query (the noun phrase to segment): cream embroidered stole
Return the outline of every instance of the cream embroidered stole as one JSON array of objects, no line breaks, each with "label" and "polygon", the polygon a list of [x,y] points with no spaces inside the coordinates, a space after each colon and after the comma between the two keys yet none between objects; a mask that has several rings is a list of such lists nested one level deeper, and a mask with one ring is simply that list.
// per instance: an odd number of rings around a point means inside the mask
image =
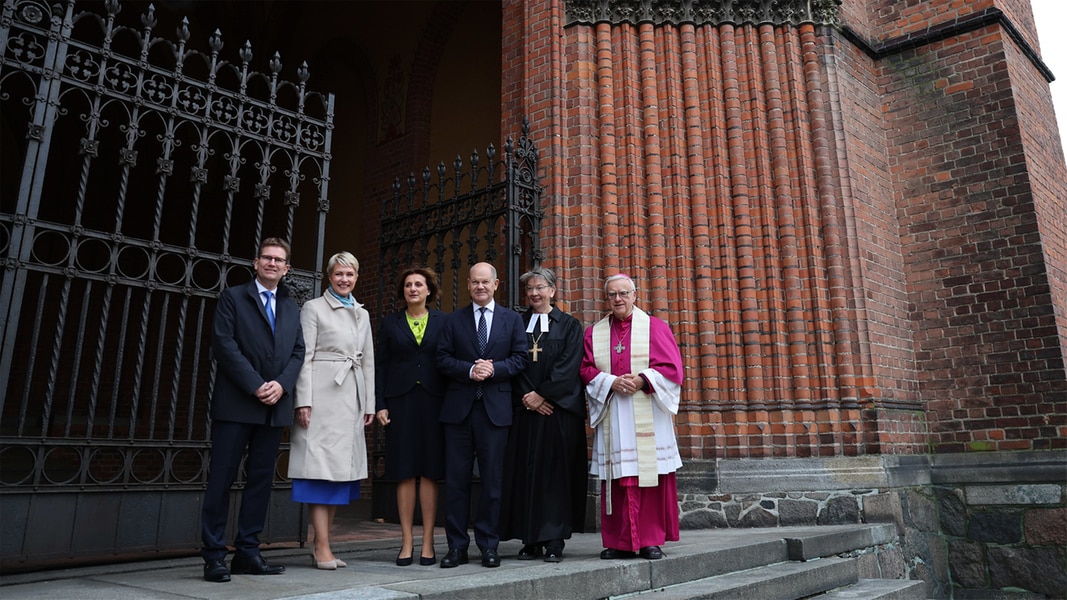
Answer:
[{"label": "cream embroidered stole", "polygon": [[[642,391],[636,391],[633,395],[633,402],[639,487],[655,487],[658,483],[656,444],[651,396]],[[649,368],[650,356],[650,316],[640,309],[633,307],[630,346],[631,373],[640,373]],[[611,374],[611,316],[595,323],[592,335],[593,351],[596,366],[602,372]],[[619,433],[613,431],[613,422],[611,416],[612,403],[605,403],[605,416],[601,422],[603,429],[606,475],[609,487],[608,514],[611,514],[610,495],[610,481],[615,478],[612,466],[612,439]]]}]

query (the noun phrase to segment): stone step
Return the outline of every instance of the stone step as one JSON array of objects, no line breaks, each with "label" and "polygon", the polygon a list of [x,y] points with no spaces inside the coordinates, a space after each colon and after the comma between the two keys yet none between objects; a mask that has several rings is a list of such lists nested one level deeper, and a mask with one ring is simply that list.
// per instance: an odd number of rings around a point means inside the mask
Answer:
[{"label": "stone step", "polygon": [[854,584],[812,597],[810,600],[923,600],[927,598],[924,582],[911,580],[873,579],[861,579]]},{"label": "stone step", "polygon": [[897,539],[896,527],[891,524],[873,524],[869,526],[792,536],[788,534],[785,538],[789,560],[802,561],[848,552],[856,549],[874,547]]},{"label": "stone step", "polygon": [[741,598],[757,598],[761,600],[798,600],[858,582],[857,568],[854,559],[832,557],[812,560],[805,562],[783,562],[739,572],[733,572],[670,586],[620,596],[616,598],[637,598],[646,597],[657,600],[735,600]]}]

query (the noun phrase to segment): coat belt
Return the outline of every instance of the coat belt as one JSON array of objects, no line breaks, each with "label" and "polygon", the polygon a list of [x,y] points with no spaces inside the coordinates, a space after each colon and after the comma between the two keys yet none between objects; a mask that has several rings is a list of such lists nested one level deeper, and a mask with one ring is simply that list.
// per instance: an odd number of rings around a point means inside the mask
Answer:
[{"label": "coat belt", "polygon": [[341,385],[346,377],[349,370],[353,370],[362,366],[362,362],[363,352],[357,352],[354,354],[346,354],[331,352],[316,352],[312,359],[313,361],[332,362],[338,362],[343,363],[335,375],[334,380],[337,385]]}]

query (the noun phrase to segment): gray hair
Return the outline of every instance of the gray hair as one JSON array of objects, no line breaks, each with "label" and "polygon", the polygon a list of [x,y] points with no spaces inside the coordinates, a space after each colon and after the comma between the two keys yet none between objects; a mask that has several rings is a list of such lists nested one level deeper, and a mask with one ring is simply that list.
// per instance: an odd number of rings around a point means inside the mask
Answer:
[{"label": "gray hair", "polygon": [[359,268],[359,262],[352,254],[346,251],[341,251],[330,257],[328,261],[325,273],[328,278],[331,275],[336,267],[339,265],[351,267],[358,272]]},{"label": "gray hair", "polygon": [[525,286],[528,281],[533,278],[543,278],[549,286],[554,288],[557,287],[557,278],[554,272],[550,269],[543,267],[536,267],[521,275],[519,281],[520,285]]},{"label": "gray hair", "polygon": [[631,292],[636,291],[636,285],[631,277],[623,273],[619,273],[608,277],[605,281],[604,286],[604,290],[606,294],[608,291],[608,286],[611,282],[619,280],[624,280],[629,282],[631,287]]},{"label": "gray hair", "polygon": [[490,263],[486,262],[476,263],[473,265],[471,265],[468,271],[469,275],[473,270],[474,268],[481,264],[488,266],[491,272],[491,276],[494,280],[498,279],[498,273],[496,267]]}]

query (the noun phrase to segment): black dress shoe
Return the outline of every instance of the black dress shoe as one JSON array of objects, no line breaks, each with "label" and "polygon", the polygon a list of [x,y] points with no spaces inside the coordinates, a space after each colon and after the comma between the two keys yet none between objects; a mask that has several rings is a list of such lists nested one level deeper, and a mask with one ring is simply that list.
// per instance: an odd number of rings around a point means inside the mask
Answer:
[{"label": "black dress shoe", "polygon": [[482,550],[482,557],[481,562],[483,567],[494,568],[499,567],[501,563],[499,555],[496,549],[492,548],[487,548]]},{"label": "black dress shoe", "polygon": [[542,552],[542,547],[538,544],[527,544],[522,547],[517,556],[517,560],[532,560],[540,556]]},{"label": "black dress shoe", "polygon": [[223,561],[219,560],[207,560],[204,566],[204,580],[210,582],[228,582],[231,580],[230,573]]},{"label": "black dress shoe", "polygon": [[610,548],[607,548],[601,552],[600,558],[605,560],[622,559],[627,559],[636,557],[636,553],[632,551],[614,549]]},{"label": "black dress shoe", "polygon": [[646,559],[655,560],[663,558],[664,555],[659,546],[649,546],[647,547],[642,547],[639,552],[640,557]]},{"label": "black dress shoe", "polygon": [[544,545],[544,562],[555,563],[561,562],[563,558],[563,550],[566,543],[562,540],[551,540]]},{"label": "black dress shoe", "polygon": [[283,573],[286,567],[279,565],[269,565],[261,555],[251,557],[247,557],[235,556],[231,563],[231,573],[236,574],[267,575],[274,575]]},{"label": "black dress shoe", "polygon": [[466,550],[450,549],[446,555],[441,561],[441,568],[453,568],[468,563],[468,555]]}]

